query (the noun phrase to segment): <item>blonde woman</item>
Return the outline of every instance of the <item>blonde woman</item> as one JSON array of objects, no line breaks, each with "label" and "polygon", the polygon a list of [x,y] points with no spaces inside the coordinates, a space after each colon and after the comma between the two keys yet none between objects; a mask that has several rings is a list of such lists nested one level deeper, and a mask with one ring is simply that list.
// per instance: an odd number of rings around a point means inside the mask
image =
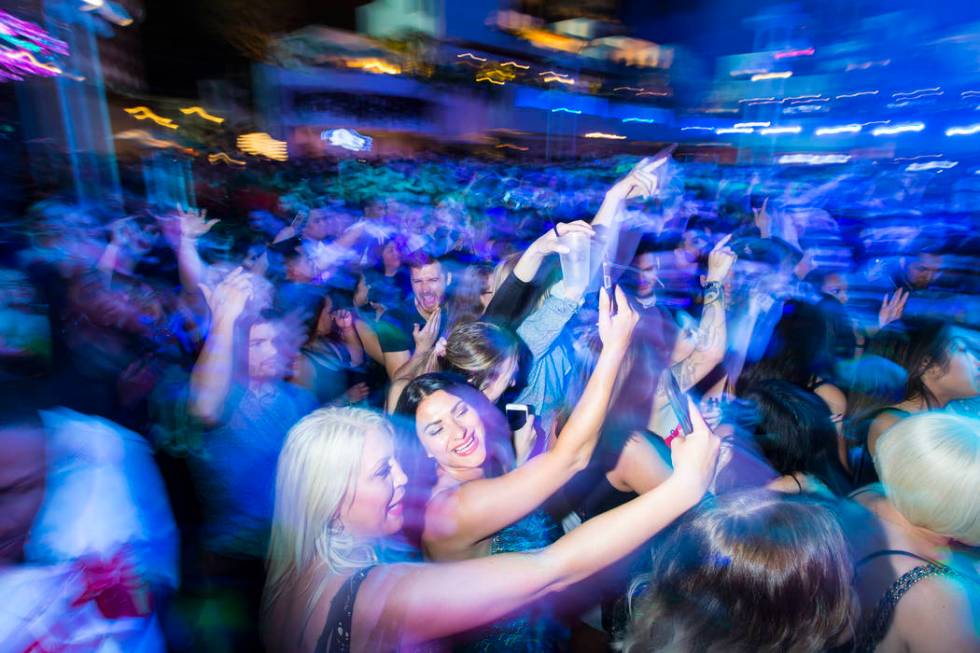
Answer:
[{"label": "blonde woman", "polygon": [[855,582],[864,612],[855,650],[862,652],[980,651],[980,637],[975,626],[980,597],[980,581],[978,577],[980,532],[980,422],[964,417],[934,412],[907,417],[883,433],[878,440],[874,460],[882,484],[869,486],[855,495],[858,502],[878,519],[869,521],[865,512],[855,515],[853,533],[870,523],[881,531],[859,542],[864,548],[856,565]]},{"label": "blonde woman", "polygon": [[378,564],[374,545],[401,528],[405,478],[394,456],[392,430],[386,419],[367,411],[353,408],[324,408],[309,415],[291,429],[278,463],[275,508],[263,617],[265,642],[269,651],[347,652],[404,650],[497,620],[542,597],[580,581],[632,551],[701,500],[713,476],[719,443],[701,420],[693,435],[673,441],[672,454],[675,472],[661,487],[594,519],[542,551],[519,554],[505,554],[446,564]]}]

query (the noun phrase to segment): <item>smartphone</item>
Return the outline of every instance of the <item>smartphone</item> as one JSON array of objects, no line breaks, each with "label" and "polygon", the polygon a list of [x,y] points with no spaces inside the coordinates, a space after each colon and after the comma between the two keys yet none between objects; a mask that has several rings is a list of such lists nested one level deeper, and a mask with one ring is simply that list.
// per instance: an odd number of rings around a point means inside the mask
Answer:
[{"label": "smartphone", "polygon": [[685,435],[689,434],[693,432],[693,422],[690,416],[689,407],[687,397],[682,391],[676,378],[672,372],[665,373],[667,386],[666,391],[669,404]]},{"label": "smartphone", "polygon": [[517,431],[524,427],[527,423],[531,411],[529,405],[510,403],[506,405],[505,410],[509,426],[512,432]]}]

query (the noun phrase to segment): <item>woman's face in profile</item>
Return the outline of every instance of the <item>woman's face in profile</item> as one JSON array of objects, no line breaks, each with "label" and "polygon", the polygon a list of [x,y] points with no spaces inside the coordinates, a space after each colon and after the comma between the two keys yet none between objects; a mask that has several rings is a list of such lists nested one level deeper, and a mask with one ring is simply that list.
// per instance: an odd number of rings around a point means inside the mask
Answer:
[{"label": "woman's face in profile", "polygon": [[402,528],[404,522],[402,504],[405,493],[407,479],[395,457],[392,437],[386,432],[372,430],[367,432],[363,447],[360,467],[354,480],[353,497],[346,498],[347,507],[340,517],[345,531],[358,538],[371,539],[394,534]]}]

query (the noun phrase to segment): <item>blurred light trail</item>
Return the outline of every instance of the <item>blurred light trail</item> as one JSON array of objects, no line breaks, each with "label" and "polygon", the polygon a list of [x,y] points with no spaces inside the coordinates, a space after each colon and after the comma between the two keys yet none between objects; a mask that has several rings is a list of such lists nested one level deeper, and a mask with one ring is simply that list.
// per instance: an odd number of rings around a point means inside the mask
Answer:
[{"label": "blurred light trail", "polygon": [[759,133],[763,135],[794,134],[798,134],[802,132],[802,127],[798,125],[794,126],[789,126],[765,128],[760,130]]},{"label": "blurred light trail", "polygon": [[230,165],[245,166],[247,162],[231,158],[228,154],[221,152],[220,153],[210,154],[207,156],[209,162],[213,165],[220,161]]},{"label": "blurred light trail", "polygon": [[919,89],[907,92],[900,92],[892,93],[892,97],[906,96],[910,96],[915,95],[921,93],[932,92],[936,92],[941,91],[941,87],[933,87],[929,88]]},{"label": "blurred light trail", "polygon": [[268,158],[278,161],[284,161],[288,160],[287,146],[286,142],[273,139],[268,133],[249,133],[241,135],[237,138],[236,144],[239,149],[249,154],[266,156]]},{"label": "blurred light trail", "polygon": [[831,127],[824,127],[816,129],[814,133],[817,136],[833,135],[845,133],[859,133],[862,129],[862,125],[858,124],[846,124],[848,125],[843,125]]},{"label": "blurred light trail", "polygon": [[835,154],[823,154],[819,155],[811,154],[791,154],[779,156],[778,163],[782,165],[795,164],[820,165],[846,163],[851,159],[851,155]]},{"label": "blurred light trail", "polygon": [[932,162],[916,163],[911,164],[905,168],[905,171],[910,172],[934,170],[941,170],[950,169],[958,165],[958,161],[930,161]]},{"label": "blurred light trail", "polygon": [[835,99],[839,99],[852,98],[861,96],[872,95],[878,95],[880,91],[876,90],[870,91],[861,91],[852,93],[848,93],[835,96]]},{"label": "blurred light trail", "polygon": [[754,82],[775,79],[786,79],[792,77],[793,73],[792,71],[785,71],[783,72],[772,72],[756,74],[751,77],[750,81]]},{"label": "blurred light trail", "polygon": [[622,135],[606,133],[602,132],[590,132],[583,135],[586,138],[597,139],[624,140],[628,138]]},{"label": "blurred light trail", "polygon": [[219,124],[223,123],[225,119],[209,113],[200,106],[190,106],[192,107],[180,108],[181,113],[188,115],[194,114],[205,120]]},{"label": "blurred light trail", "polygon": [[174,124],[172,119],[161,117],[146,106],[138,106],[136,107],[124,108],[124,111],[132,116],[135,120],[144,120],[148,119],[160,126],[176,130],[179,126]]},{"label": "blurred light trail", "polygon": [[582,113],[582,110],[576,110],[565,107],[560,107],[550,110],[554,113],[561,112],[578,115]]},{"label": "blurred light trail", "polygon": [[814,55],[815,50],[812,46],[810,48],[791,50],[781,52],[777,52],[773,57],[777,60],[797,57],[810,56]]},{"label": "blurred light trail", "polygon": [[740,128],[763,127],[771,127],[771,121],[765,121],[763,122],[749,122],[737,123],[733,125],[733,128]]},{"label": "blurred light trail", "polygon": [[754,132],[754,128],[731,127],[733,128],[716,128],[715,133],[719,135],[728,134],[750,134]]},{"label": "blurred light trail", "polygon": [[980,132],[980,124],[972,124],[974,125],[951,127],[944,132],[947,137],[951,136],[972,135]]},{"label": "blurred light trail", "polygon": [[875,128],[872,132],[872,136],[893,135],[910,132],[921,132],[925,127],[924,123],[918,122],[907,123],[890,126],[884,126]]}]

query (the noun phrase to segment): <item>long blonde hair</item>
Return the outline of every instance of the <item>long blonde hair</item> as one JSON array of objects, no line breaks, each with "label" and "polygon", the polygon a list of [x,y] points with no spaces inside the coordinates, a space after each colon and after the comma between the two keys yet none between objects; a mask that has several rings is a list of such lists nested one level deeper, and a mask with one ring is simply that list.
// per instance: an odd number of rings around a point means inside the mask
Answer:
[{"label": "long blonde hair", "polygon": [[346,532],[340,518],[343,508],[353,500],[357,473],[360,468],[365,433],[372,429],[392,435],[392,427],[383,417],[367,410],[355,408],[322,408],[306,416],[291,428],[279,457],[276,479],[275,503],[268,558],[268,567],[263,606],[267,610],[289,585],[313,562],[324,562],[333,574],[373,565],[377,558],[371,543],[359,541]]}]

